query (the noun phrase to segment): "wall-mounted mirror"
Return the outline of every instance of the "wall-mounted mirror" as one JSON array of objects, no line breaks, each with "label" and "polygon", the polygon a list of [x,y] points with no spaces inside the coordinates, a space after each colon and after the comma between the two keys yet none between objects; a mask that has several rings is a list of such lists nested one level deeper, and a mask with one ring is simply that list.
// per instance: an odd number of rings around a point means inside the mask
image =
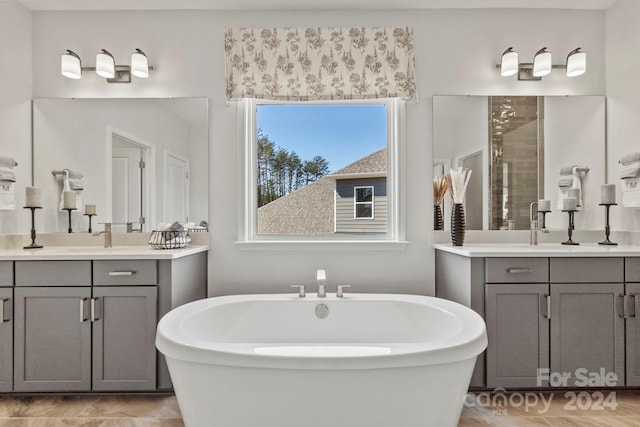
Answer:
[{"label": "wall-mounted mirror", "polygon": [[[529,204],[540,199],[550,199],[552,212],[546,215],[547,228],[563,228],[567,226],[567,215],[561,212],[562,196],[566,194],[567,176],[560,173],[564,169],[575,165],[584,170],[580,175],[582,205],[575,217],[576,229],[601,229],[604,214],[598,204],[600,200],[600,185],[605,183],[605,98],[601,96],[433,96],[434,176],[440,176],[451,168],[464,167],[473,171],[465,199],[466,224],[468,229],[503,230],[529,228]],[[448,195],[445,199],[444,211],[446,217],[450,211]]]},{"label": "wall-mounted mirror", "polygon": [[68,229],[68,213],[61,209],[62,193],[65,189],[65,168],[71,172],[69,189],[77,194],[77,211],[72,211],[72,228],[76,231],[88,231],[88,220],[84,213],[84,205],[96,205],[97,216],[92,218],[95,229],[102,230],[96,223],[114,222],[114,232],[127,232],[127,225],[130,230],[152,231],[159,222],[188,221],[198,223],[208,219],[208,98],[172,98],[168,99],[34,99],[33,104],[33,146],[34,185],[42,189],[43,214],[43,232],[62,232]]}]

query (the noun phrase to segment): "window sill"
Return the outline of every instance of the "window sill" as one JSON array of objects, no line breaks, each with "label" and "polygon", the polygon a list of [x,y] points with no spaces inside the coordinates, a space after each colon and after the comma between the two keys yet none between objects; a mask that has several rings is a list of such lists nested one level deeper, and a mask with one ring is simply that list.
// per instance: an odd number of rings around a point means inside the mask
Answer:
[{"label": "window sill", "polygon": [[409,243],[408,241],[370,240],[345,240],[341,241],[319,240],[266,240],[262,241],[256,240],[251,241],[237,241],[235,242],[239,249],[245,251],[296,251],[300,250],[317,251],[396,251],[405,250]]}]

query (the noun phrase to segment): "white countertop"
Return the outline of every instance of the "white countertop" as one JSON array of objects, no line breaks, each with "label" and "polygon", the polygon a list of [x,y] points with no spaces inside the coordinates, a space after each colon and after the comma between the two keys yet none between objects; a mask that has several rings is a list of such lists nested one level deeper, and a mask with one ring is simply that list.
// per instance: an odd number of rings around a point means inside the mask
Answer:
[{"label": "white countertop", "polygon": [[563,245],[559,243],[547,243],[536,245],[530,245],[526,243],[473,243],[462,246],[453,246],[450,244],[433,244],[434,249],[468,257],[628,257],[640,256],[640,246],[619,245],[615,246],[610,246],[600,245],[596,243],[582,243],[577,246]]},{"label": "white countertop", "polygon": [[105,248],[101,246],[47,246],[37,249],[0,249],[0,259],[5,261],[10,260],[22,261],[27,260],[125,260],[148,259],[175,259],[206,251],[210,248],[208,245],[192,245],[179,249],[155,249],[148,245],[140,245],[114,246],[111,248]]}]

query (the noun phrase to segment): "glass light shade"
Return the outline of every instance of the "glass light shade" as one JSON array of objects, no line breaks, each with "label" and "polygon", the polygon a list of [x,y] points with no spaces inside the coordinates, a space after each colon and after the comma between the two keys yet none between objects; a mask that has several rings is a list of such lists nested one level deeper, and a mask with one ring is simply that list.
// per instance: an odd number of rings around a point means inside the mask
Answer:
[{"label": "glass light shade", "polygon": [[135,76],[141,78],[148,78],[149,74],[149,70],[148,59],[146,55],[140,49],[136,49],[136,51],[132,53],[131,58],[131,73]]},{"label": "glass light shade", "polygon": [[586,53],[579,51],[579,48],[570,53],[567,58],[566,73],[568,77],[573,77],[581,75],[586,72]]},{"label": "glass light shade", "polygon": [[96,55],[96,73],[100,76],[106,78],[113,78],[115,75],[115,64],[113,56],[106,50],[102,49],[102,51]]},{"label": "glass light shade", "polygon": [[509,48],[503,53],[501,61],[501,76],[510,76],[516,74],[518,71],[519,64],[518,61],[518,53]]},{"label": "glass light shade", "polygon": [[552,60],[551,53],[545,50],[547,48],[543,48],[536,54],[534,58],[533,75],[536,77],[541,77],[546,75],[550,73],[552,68]]},{"label": "glass light shade", "polygon": [[75,54],[71,51],[67,50],[69,51],[61,56],[61,74],[67,78],[76,79],[80,79],[82,74],[81,63],[80,58]]}]

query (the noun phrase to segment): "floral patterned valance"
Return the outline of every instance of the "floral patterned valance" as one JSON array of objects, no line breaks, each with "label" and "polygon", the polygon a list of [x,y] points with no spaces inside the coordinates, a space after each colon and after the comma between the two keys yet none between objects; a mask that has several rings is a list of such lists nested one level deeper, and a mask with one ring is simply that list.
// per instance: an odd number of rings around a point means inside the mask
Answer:
[{"label": "floral patterned valance", "polygon": [[279,100],[337,100],[397,97],[410,98],[415,95],[414,68],[413,32],[411,27],[386,27],[382,28],[244,28],[227,30],[225,37],[226,67],[226,99],[257,98]]}]

